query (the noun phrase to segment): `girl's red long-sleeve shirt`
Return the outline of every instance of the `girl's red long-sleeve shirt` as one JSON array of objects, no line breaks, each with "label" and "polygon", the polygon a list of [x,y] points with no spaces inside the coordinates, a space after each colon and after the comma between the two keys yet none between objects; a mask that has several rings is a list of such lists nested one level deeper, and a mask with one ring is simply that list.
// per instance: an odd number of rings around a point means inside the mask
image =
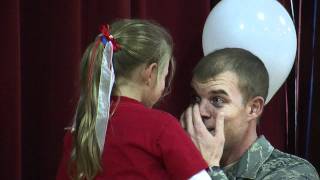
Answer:
[{"label": "girl's red long-sleeve shirt", "polygon": [[[95,180],[139,180],[143,179],[158,180],[164,180],[169,179],[182,180],[190,178],[193,175],[208,167],[208,166],[188,136],[180,126],[176,118],[167,113],[157,110],[148,108],[136,100],[121,96],[118,103],[111,103],[116,105],[112,106],[111,109],[116,108],[114,114],[109,120],[104,150],[102,156],[102,171],[96,176]],[[68,170],[68,164],[70,160],[70,155],[72,148],[72,136],[71,132],[67,132],[64,141],[64,150],[63,157],[61,161],[57,176],[57,180],[65,180],[69,179]]]}]

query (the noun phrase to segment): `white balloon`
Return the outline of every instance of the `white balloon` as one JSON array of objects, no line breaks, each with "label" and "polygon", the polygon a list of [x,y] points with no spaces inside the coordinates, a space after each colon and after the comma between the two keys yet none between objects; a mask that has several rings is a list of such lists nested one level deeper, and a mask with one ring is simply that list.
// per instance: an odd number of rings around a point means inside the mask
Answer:
[{"label": "white balloon", "polygon": [[204,55],[206,55],[216,50],[226,48],[241,48],[249,51],[261,59],[264,63],[267,69],[269,76],[269,90],[266,102],[267,103],[281,86],[284,82],[289,74],[293,66],[296,53],[297,41],[295,28],[292,20],[285,8],[280,3],[275,0],[222,0],[215,6],[208,16],[204,27],[202,40]]}]

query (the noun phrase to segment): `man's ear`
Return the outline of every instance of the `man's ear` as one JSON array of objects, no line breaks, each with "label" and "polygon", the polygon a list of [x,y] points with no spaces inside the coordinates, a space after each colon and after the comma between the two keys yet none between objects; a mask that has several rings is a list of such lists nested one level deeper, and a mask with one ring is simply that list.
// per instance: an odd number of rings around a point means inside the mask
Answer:
[{"label": "man's ear", "polygon": [[142,73],[142,77],[144,82],[147,86],[154,86],[154,85],[156,81],[157,76],[158,64],[156,63],[152,63],[150,64],[145,66]]},{"label": "man's ear", "polygon": [[247,105],[246,106],[246,111],[249,118],[248,120],[258,119],[261,115],[263,111],[264,107],[264,98],[260,96],[257,96],[248,101]]}]

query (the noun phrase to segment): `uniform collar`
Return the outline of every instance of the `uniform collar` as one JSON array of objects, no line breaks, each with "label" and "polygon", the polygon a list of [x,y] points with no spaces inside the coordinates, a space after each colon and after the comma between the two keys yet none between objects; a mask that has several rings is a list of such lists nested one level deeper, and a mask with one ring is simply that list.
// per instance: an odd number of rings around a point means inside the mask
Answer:
[{"label": "uniform collar", "polygon": [[250,147],[242,156],[238,162],[226,171],[227,174],[238,177],[250,179],[255,179],[258,171],[265,161],[269,158],[272,153],[274,149],[274,148],[268,141],[264,136],[260,136]]},{"label": "uniform collar", "polygon": [[123,96],[112,96],[111,99],[112,101],[117,102],[127,103],[140,104],[142,105],[142,103],[135,99],[129,97]]}]

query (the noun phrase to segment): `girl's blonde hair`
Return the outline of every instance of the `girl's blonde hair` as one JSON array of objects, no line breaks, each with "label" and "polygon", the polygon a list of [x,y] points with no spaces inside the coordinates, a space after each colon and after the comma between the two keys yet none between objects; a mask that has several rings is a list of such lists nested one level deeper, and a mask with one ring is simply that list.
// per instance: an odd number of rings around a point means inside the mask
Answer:
[{"label": "girl's blonde hair", "polygon": [[[97,112],[97,106],[98,92],[100,77],[100,72],[104,46],[97,37],[95,42],[91,43],[86,50],[83,56],[81,66],[81,92],[76,115],[76,126],[73,135],[73,148],[69,168],[70,174],[73,179],[82,179],[91,180],[102,170],[101,165],[101,153],[98,146],[95,131],[95,127]],[[171,56],[170,60],[170,71],[168,77],[169,85],[173,77],[174,71],[174,61],[172,57],[172,38],[166,30],[157,24],[143,20],[128,20],[115,21],[110,27],[112,35],[121,47],[119,51],[115,52],[113,56],[113,61],[116,79],[120,77],[130,79],[133,70],[142,65],[147,64],[155,63],[159,64],[158,74],[163,72],[163,68],[166,61],[163,57],[167,53]],[[91,82],[88,81],[89,62],[91,58],[95,58],[92,74]]]}]

